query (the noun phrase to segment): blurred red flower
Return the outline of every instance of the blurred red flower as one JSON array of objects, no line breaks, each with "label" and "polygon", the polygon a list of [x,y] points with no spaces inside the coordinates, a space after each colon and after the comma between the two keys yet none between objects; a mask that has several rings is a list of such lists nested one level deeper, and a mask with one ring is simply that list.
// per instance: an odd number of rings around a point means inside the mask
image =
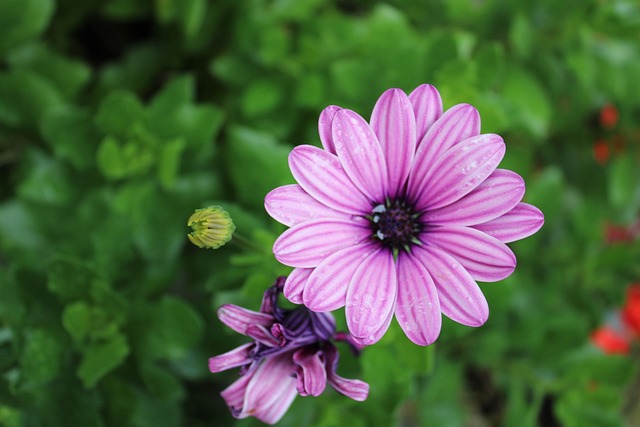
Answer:
[{"label": "blurred red flower", "polygon": [[603,128],[610,129],[616,126],[618,122],[619,114],[617,109],[614,105],[610,104],[605,104],[600,111],[599,117],[600,123]]},{"label": "blurred red flower", "polygon": [[615,312],[614,316],[604,325],[594,331],[591,336],[591,342],[607,354],[628,354],[634,341],[640,339],[640,283],[634,283],[628,287],[626,300],[622,308]]}]

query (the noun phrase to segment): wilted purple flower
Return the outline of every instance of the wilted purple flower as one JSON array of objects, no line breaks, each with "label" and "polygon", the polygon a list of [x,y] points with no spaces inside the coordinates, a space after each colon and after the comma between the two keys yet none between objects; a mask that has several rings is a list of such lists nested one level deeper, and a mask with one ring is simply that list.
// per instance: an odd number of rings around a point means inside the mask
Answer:
[{"label": "wilted purple flower", "polygon": [[505,145],[500,135],[480,133],[480,118],[476,109],[468,104],[457,105],[444,112],[439,92],[432,85],[421,85],[408,96],[401,89],[390,89],[381,96],[374,107],[370,124],[355,112],[334,106],[327,107],[319,118],[319,131],[324,150],[308,145],[295,147],[289,157],[290,168],[298,184],[280,187],[267,194],[265,206],[270,216],[291,228],[279,237],[273,248],[276,258],[286,265],[296,267],[285,283],[284,294],[291,302],[302,303],[315,312],[331,311],[346,305],[346,317],[350,333],[363,345],[373,344],[384,335],[394,314],[405,333],[415,343],[426,346],[437,339],[441,326],[441,313],[464,325],[480,326],[488,319],[488,304],[476,281],[494,282],[506,278],[515,269],[516,257],[505,244],[534,234],[545,221],[539,208],[521,202],[525,189],[524,180],[514,172],[496,168],[505,153]]},{"label": "wilted purple flower", "polygon": [[336,372],[339,354],[331,339],[346,341],[357,351],[360,347],[351,341],[350,336],[335,332],[335,320],[330,313],[315,313],[302,306],[295,309],[282,309],[277,304],[277,300],[286,279],[282,276],[264,295],[259,313],[233,305],[224,305],[217,310],[220,320],[235,331],[256,340],[226,353],[209,359],[209,370],[214,373],[241,366],[239,379],[221,393],[235,418],[253,416],[268,424],[274,424],[282,417],[293,401],[297,394],[317,396],[323,392],[327,382],[339,392],[358,401],[366,400],[369,389],[368,384],[361,381],[342,378]]}]

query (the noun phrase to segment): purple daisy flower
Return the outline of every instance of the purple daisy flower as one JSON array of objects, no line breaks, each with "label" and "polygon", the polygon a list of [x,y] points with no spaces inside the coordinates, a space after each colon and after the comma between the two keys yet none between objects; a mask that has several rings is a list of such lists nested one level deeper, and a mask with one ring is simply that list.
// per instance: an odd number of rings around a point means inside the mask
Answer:
[{"label": "purple daisy flower", "polygon": [[506,243],[524,238],[539,230],[545,219],[537,207],[521,202],[525,189],[524,181],[517,173],[497,168],[505,153],[505,145],[500,135],[480,133],[480,118],[476,108],[461,103],[444,112],[440,95],[432,85],[421,85],[408,96],[401,89],[391,89],[382,94],[374,107],[370,123],[353,111],[329,105],[319,116],[319,133],[324,150],[307,144],[295,147],[289,157],[290,169],[298,184],[279,187],[266,195],[265,208],[272,217],[290,227],[275,242],[273,250],[278,261],[295,268],[285,283],[284,294],[293,303],[303,303],[314,312],[326,312],[345,306],[347,325],[354,339],[362,345],[374,344],[384,335],[394,314],[405,333],[415,344],[428,345],[437,340],[441,327],[441,313],[463,325],[480,326],[489,318],[487,302],[476,281],[495,282],[510,276],[516,265],[516,258]]},{"label": "purple daisy flower", "polygon": [[360,402],[367,398],[369,387],[365,382],[343,378],[336,374],[339,354],[331,339],[348,342],[356,353],[361,347],[352,342],[348,334],[336,333],[334,317],[328,313],[315,313],[302,306],[295,309],[281,309],[276,302],[286,280],[282,276],[264,295],[259,313],[233,305],[224,305],[217,310],[220,320],[231,329],[256,340],[226,353],[209,359],[209,370],[214,373],[241,366],[241,378],[220,393],[236,418],[254,417],[270,425],[278,422],[290,406],[297,394],[317,396],[321,394],[328,383],[339,392]]}]

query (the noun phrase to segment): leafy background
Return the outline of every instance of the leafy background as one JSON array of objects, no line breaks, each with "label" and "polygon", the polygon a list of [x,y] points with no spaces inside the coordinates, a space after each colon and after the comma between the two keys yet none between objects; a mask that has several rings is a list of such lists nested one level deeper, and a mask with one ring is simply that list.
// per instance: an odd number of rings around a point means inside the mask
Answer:
[{"label": "leafy background", "polygon": [[[211,375],[206,359],[245,342],[218,322],[214,308],[227,301],[257,309],[262,291],[287,270],[273,259],[270,246],[284,228],[267,217],[262,206],[266,191],[292,181],[286,160],[294,144],[318,144],[316,120],[323,107],[334,103],[368,115],[380,93],[392,86],[409,91],[425,81],[438,86],[447,107],[466,101],[480,109],[484,132],[500,132],[508,146],[503,166],[524,175],[528,186],[525,199],[545,211],[546,225],[539,234],[512,245],[520,264],[514,275],[498,284],[482,284],[492,312],[486,326],[475,330],[445,321],[439,342],[427,349],[411,345],[395,324],[383,340],[356,360],[344,350],[339,373],[371,383],[370,399],[360,404],[331,391],[318,398],[298,398],[280,425],[350,426],[638,426],[638,357],[606,356],[589,344],[589,335],[623,299],[625,286],[640,279],[640,245],[637,238],[615,243],[606,238],[608,223],[626,227],[637,219],[640,206],[640,4],[633,0],[446,0],[372,2],[361,0],[0,0],[0,426],[257,426],[257,420],[234,421],[218,393],[236,378],[236,372]],[[247,244],[228,245],[217,251],[200,250],[186,241],[186,220],[194,209],[219,203],[229,211]],[[614,105],[621,117],[613,127],[598,119],[604,106]]]}]

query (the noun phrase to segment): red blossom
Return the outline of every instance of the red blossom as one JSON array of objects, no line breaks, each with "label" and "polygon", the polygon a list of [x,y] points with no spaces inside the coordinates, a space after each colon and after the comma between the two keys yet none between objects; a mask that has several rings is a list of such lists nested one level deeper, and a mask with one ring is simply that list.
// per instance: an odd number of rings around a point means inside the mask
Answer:
[{"label": "red blossom", "polygon": [[606,354],[628,354],[630,350],[630,344],[628,340],[611,327],[607,326],[603,326],[594,331],[591,336],[591,341]]},{"label": "red blossom", "polygon": [[603,128],[610,129],[616,126],[617,122],[618,124],[619,114],[617,108],[611,104],[605,104],[600,111],[599,118],[600,123]]},{"label": "red blossom", "polygon": [[628,288],[627,293],[627,299],[621,311],[621,319],[624,324],[636,338],[640,338],[640,283],[635,283]]},{"label": "red blossom", "polygon": [[605,140],[601,139],[597,139],[593,145],[593,155],[596,161],[601,164],[605,164],[609,161],[610,155],[610,149],[608,144]]}]

